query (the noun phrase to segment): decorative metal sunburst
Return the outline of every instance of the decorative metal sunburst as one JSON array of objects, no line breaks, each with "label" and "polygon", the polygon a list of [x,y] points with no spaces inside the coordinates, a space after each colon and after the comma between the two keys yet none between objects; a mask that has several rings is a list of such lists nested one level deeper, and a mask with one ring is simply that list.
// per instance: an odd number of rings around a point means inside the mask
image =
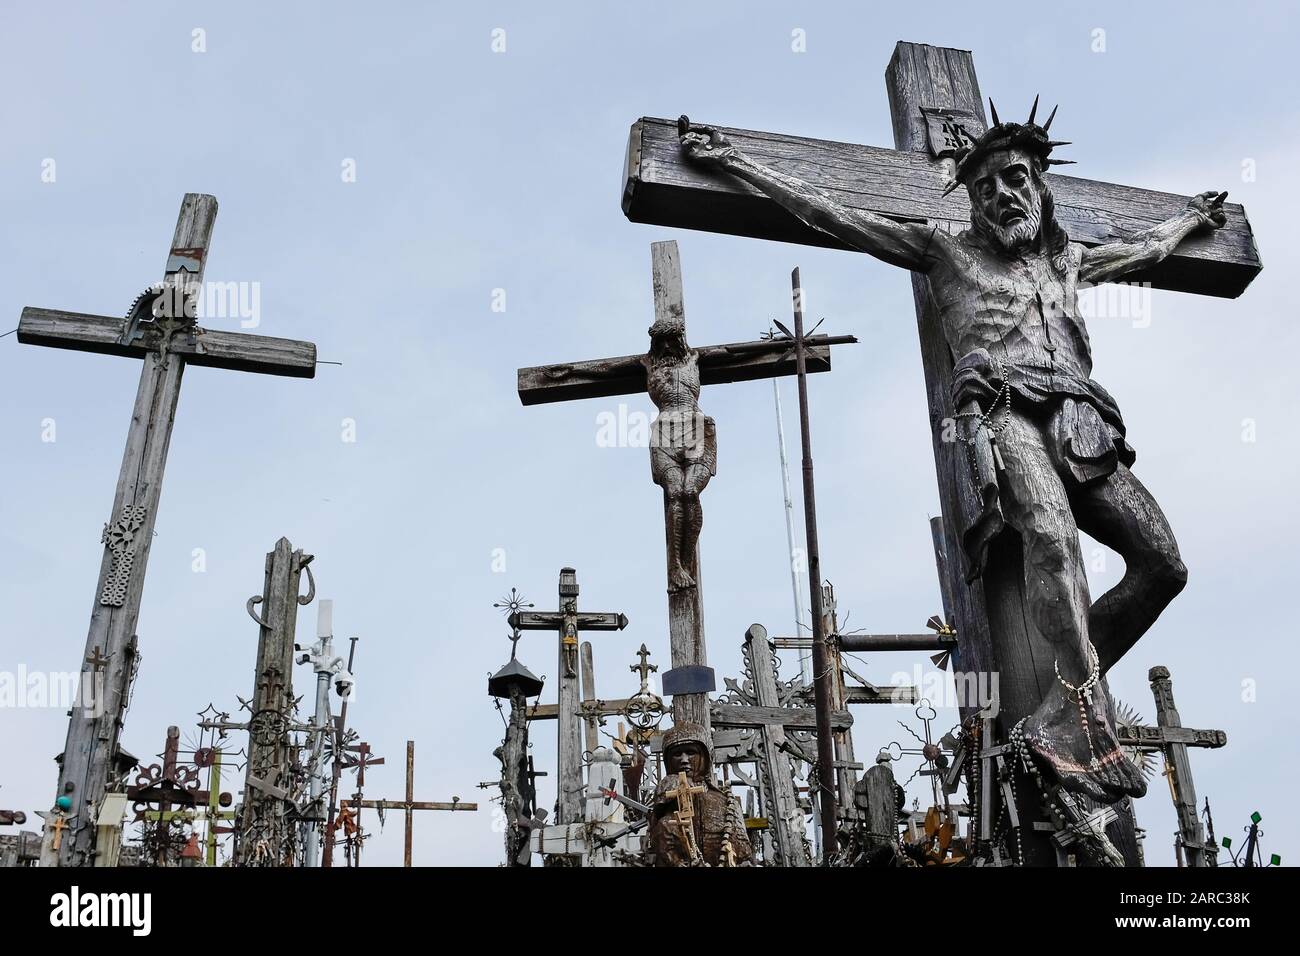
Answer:
[{"label": "decorative metal sunburst", "polygon": [[534,604],[527,602],[523,595],[518,593],[516,589],[512,587],[509,595],[503,597],[498,602],[494,602],[493,607],[501,609],[504,615],[508,616],[517,612],[523,608],[533,608]]},{"label": "decorative metal sunburst", "polygon": [[512,643],[511,660],[515,659],[518,641],[522,638],[522,634],[513,615],[517,614],[521,609],[535,607],[533,603],[527,602],[523,595],[518,593],[516,589],[512,587],[509,594],[493,604],[493,607],[501,609],[512,625],[512,632],[509,638]]},{"label": "decorative metal sunburst", "polygon": [[[1144,778],[1149,778],[1154,774],[1156,761],[1154,753],[1139,746],[1126,745],[1121,748],[1126,758],[1141,771]],[[1116,724],[1121,727],[1132,729],[1142,725],[1144,721],[1135,709],[1119,699],[1114,699]]]}]

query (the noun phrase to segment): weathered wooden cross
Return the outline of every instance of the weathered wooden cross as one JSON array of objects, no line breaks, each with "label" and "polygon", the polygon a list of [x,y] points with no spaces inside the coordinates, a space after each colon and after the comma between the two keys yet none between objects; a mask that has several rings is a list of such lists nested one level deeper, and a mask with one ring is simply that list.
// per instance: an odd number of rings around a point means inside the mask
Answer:
[{"label": "weathered wooden cross", "polygon": [[557,824],[577,823],[583,820],[583,744],[580,711],[579,633],[590,631],[622,631],[629,622],[624,614],[612,612],[578,612],[577,605],[579,589],[574,568],[562,568],[559,580],[558,610],[547,612],[515,610],[507,620],[517,630],[546,630],[559,632],[557,728],[558,743]]},{"label": "weathered wooden cross", "polygon": [[[406,743],[406,784],[405,799],[400,801],[361,799],[353,804],[360,809],[369,808],[380,810],[399,809],[405,813],[404,867],[412,867],[413,812],[418,810],[439,811],[477,811],[478,804],[462,802],[458,797],[453,797],[452,802],[437,802],[415,801],[413,796],[414,778],[414,742],[409,739]],[[344,800],[345,805],[352,803]]]},{"label": "weathered wooden cross", "polygon": [[[246,611],[260,628],[252,699],[240,701],[251,714],[245,723],[231,722],[224,713],[214,720],[200,721],[200,729],[221,731],[247,730],[249,738],[244,795],[240,816],[240,837],[235,848],[238,865],[288,866],[294,863],[297,826],[289,818],[298,815],[297,795],[289,790],[299,749],[290,735],[321,730],[316,725],[299,723],[292,718],[296,703],[292,690],[297,610],[315,598],[315,582],[309,567],[315,556],[296,550],[283,536],[266,556],[263,590],[246,601]],[[306,571],[310,589],[306,595],[299,595],[302,572]],[[255,607],[263,605],[260,615]]]},{"label": "weathered wooden cross", "polygon": [[217,866],[218,835],[235,832],[232,826],[223,826],[223,822],[233,822],[237,815],[236,810],[223,810],[222,807],[229,807],[231,802],[230,794],[221,793],[223,757],[223,751],[219,748],[212,748],[207,759],[209,768],[208,791],[208,801],[203,815],[206,825],[205,840],[205,863],[211,867]]},{"label": "weathered wooden cross", "polygon": [[1179,823],[1179,842],[1188,867],[1212,867],[1217,865],[1217,846],[1206,838],[1198,811],[1196,794],[1188,751],[1189,747],[1216,749],[1227,745],[1227,734],[1220,730],[1202,730],[1183,727],[1174,700],[1169,670],[1162,665],[1150,668],[1148,676],[1155,701],[1157,726],[1118,724],[1117,729],[1120,743],[1126,747],[1161,752],[1164,756],[1166,776]]},{"label": "weathered wooden cross", "polygon": [[[970,52],[910,43],[898,43],[886,73],[896,151],[767,133],[719,128],[731,144],[776,172],[786,172],[846,207],[901,221],[928,222],[947,233],[957,233],[970,219],[967,197],[946,192],[952,177],[955,125],[976,136],[988,128]],[[811,227],[738,178],[700,168],[683,151],[675,121],[644,118],[633,124],[626,157],[623,208],[630,221],[846,249],[847,242]],[[998,676],[1003,719],[1012,722],[1035,711],[1042,697],[1030,615],[1026,613],[1019,553],[1005,537],[996,542],[984,576],[968,587],[955,560],[949,572],[959,650],[958,671]],[[955,420],[949,386],[954,360],[927,276],[912,275],[948,555],[960,555],[961,516],[973,493],[962,467],[963,445],[946,439],[943,422]],[[1224,205],[1225,227],[1188,237],[1160,264],[1131,271],[1123,278],[1161,288],[1225,297],[1239,296],[1261,267],[1248,221],[1240,205]],[[1184,212],[1186,197],[1049,174],[1057,219],[1070,239],[1089,247],[1130,237]],[[1055,852],[1043,845],[1042,859],[1051,862]]]},{"label": "weathered wooden cross", "polygon": [[[695,584],[688,587],[671,586],[668,593],[670,642],[672,669],[663,675],[663,694],[672,696],[674,720],[709,724],[708,692],[714,689],[714,677],[707,664],[698,551],[687,569]],[[526,405],[647,392],[647,374],[643,355],[628,356],[518,369],[518,392],[521,402]],[[699,384],[706,385],[759,379],[796,374],[796,358],[788,342],[775,339],[696,348]],[[657,242],[651,244],[655,323],[684,328],[684,306],[680,264],[676,242]],[[851,336],[809,336],[805,352],[809,373],[830,370],[830,346],[857,341]],[[675,547],[669,496],[665,491],[665,522],[670,586]]]},{"label": "weathered wooden cross", "polygon": [[[718,735],[724,729],[739,731],[738,738],[755,737],[745,754],[757,763],[764,811],[774,838],[773,862],[781,866],[806,867],[812,864],[805,837],[806,827],[803,810],[795,788],[793,758],[806,759],[813,756],[787,737],[785,721],[790,713],[781,697],[776,663],[766,629],[755,623],[746,632],[742,654],[747,679],[742,683],[727,678],[726,684],[731,690],[732,704],[714,703],[715,749]],[[745,727],[720,708],[735,705],[740,701],[742,707],[764,708],[762,720],[757,727]],[[840,711],[839,716],[846,732],[851,719],[846,711]],[[738,750],[724,745],[721,753]],[[739,754],[733,752],[728,762],[735,762]]]},{"label": "weathered wooden cross", "polygon": [[194,321],[196,296],[201,287],[217,205],[213,196],[187,193],[182,203],[162,282],[138,302],[127,319],[30,307],[22,310],[17,336],[21,343],[123,356],[144,360],[110,519],[102,538],[104,550],[83,658],[107,657],[104,699],[74,707],[62,756],[57,796],[70,797],[75,827],[60,847],[59,865],[89,865],[93,859],[96,813],[112,775],[135,653],[131,652],[182,374],[188,364],[311,379],[315,374],[316,352],[313,343],[199,328]]}]

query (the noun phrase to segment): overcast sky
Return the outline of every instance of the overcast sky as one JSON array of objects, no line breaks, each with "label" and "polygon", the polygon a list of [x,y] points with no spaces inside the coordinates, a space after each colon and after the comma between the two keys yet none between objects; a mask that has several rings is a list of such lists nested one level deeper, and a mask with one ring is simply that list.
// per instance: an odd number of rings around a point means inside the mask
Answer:
[{"label": "overcast sky", "polygon": [[[940,606],[927,518],[938,510],[910,283],[905,274],[861,255],[629,224],[618,207],[627,128],[639,116],[668,116],[876,145],[893,143],[883,73],[897,39],[973,49],[982,90],[1012,119],[1040,92],[1080,176],[1187,194],[1220,187],[1246,205],[1266,269],[1237,301],[1155,292],[1149,322],[1101,318],[1091,324],[1097,379],[1120,400],[1138,456],[1135,470],[1164,506],[1191,574],[1188,588],[1109,677],[1115,694],[1153,721],[1148,667],[1168,665],[1185,725],[1226,730],[1227,749],[1192,753],[1198,795],[1211,797],[1217,834],[1238,837],[1252,810],[1263,812],[1266,851],[1293,852],[1300,828],[1288,814],[1294,775],[1296,460],[1295,187],[1294,22],[1283,4],[1095,3],[1079,8],[946,4],[657,3],[23,4],[0,4],[0,200],[0,308],[12,329],[24,304],[117,315],[161,273],[182,194],[211,192],[220,202],[207,279],[260,284],[260,333],[316,341],[323,364],[312,382],[193,367],[185,376],[138,629],[143,661],[122,743],[137,756],[159,752],[169,723],[186,728],[210,701],[231,712],[251,690],[257,632],[243,606],[262,586],[263,556],[282,534],[313,555],[320,596],[334,599],[337,645],[358,634],[355,727],[389,763],[368,774],[368,797],[401,796],[404,740],[417,741],[415,798],[480,800],[480,814],[418,814],[416,862],[495,865],[503,852],[481,781],[495,780],[502,722],[486,693],[486,676],[509,657],[506,625],[491,605],[513,586],[553,609],[559,568],[577,568],[583,609],[626,612],[627,632],[592,635],[601,696],[629,695],[640,642],[668,667],[661,498],[641,448],[598,447],[596,417],[619,399],[522,408],[514,392],[516,367],[642,351],[652,314],[649,242],[678,239],[692,344],[745,340],[788,313],[790,268],[800,265],[810,318],[862,339],[810,382],[823,564],[849,629],[915,632]],[[78,667],[139,367],[133,360],[24,346],[1,338],[0,671],[67,671]],[[719,427],[719,472],[704,495],[703,559],[709,656],[720,677],[738,675],[740,639],[751,622],[788,634],[793,620],[770,381],[706,389],[700,402]],[[0,711],[0,806],[31,812],[51,805],[67,722],[62,708]],[[1151,864],[1171,865],[1176,823],[1163,779],[1136,805]],[[854,733],[860,760],[904,735],[911,709],[857,709]],[[401,819],[396,813],[367,846],[368,864],[401,863]],[[526,634],[519,655],[539,676],[556,674],[555,637]],[[1094,597],[1121,577],[1122,562],[1085,540]],[[901,653],[852,664],[875,683],[929,661]],[[554,773],[554,725],[534,731],[537,765]],[[795,484],[798,476],[793,382],[782,383]],[[301,611],[299,635],[314,635],[315,606]],[[649,412],[645,396],[630,396],[627,412]],[[237,316],[206,323],[238,330]]]}]

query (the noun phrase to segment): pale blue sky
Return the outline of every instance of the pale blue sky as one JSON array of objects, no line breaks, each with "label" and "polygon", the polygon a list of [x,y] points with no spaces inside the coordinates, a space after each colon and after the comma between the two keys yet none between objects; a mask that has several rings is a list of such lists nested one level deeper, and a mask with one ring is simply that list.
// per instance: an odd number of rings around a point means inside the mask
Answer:
[{"label": "pale blue sky", "polygon": [[[1110,677],[1115,693],[1152,720],[1148,666],[1169,665],[1185,724],[1227,730],[1228,749],[1193,754],[1198,793],[1211,796],[1219,835],[1238,835],[1252,809],[1265,814],[1266,847],[1287,854],[1300,832],[1288,815],[1292,765],[1296,403],[1292,263],[1296,254],[1294,22],[1283,4],[1050,5],[685,3],[62,4],[4,2],[0,7],[0,200],[0,308],[12,329],[24,304],[117,315],[160,273],[182,193],[210,192],[221,201],[207,278],[261,283],[261,333],[316,340],[324,365],[313,382],[191,368],[183,389],[139,626],[143,663],[123,741],[138,756],[159,751],[166,726],[250,692],[256,635],[243,603],[261,588],[263,555],[281,534],[315,555],[320,595],[334,599],[337,642],[361,634],[354,725],[390,763],[368,775],[370,796],[400,795],[404,740],[417,740],[416,798],[483,800],[480,815],[420,814],[415,832],[417,863],[496,864],[502,845],[478,781],[494,779],[501,722],[485,693],[485,677],[509,656],[505,625],[490,605],[513,586],[551,608],[560,566],[576,566],[586,609],[624,611],[633,623],[623,635],[594,635],[600,692],[613,698],[636,690],[628,667],[642,641],[667,665],[660,491],[650,483],[645,450],[598,448],[595,417],[617,400],[523,409],[513,392],[516,366],[640,351],[651,315],[648,243],[678,239],[692,343],[747,339],[788,312],[790,268],[801,265],[810,316],[863,340],[811,383],[823,564],[851,628],[912,632],[940,607],[926,519],[938,510],[910,287],[905,274],[858,255],[628,224],[618,206],[628,125],[648,114],[882,145],[892,142],[882,74],[897,39],[973,49],[982,88],[1012,117],[1041,92],[1079,175],[1183,193],[1221,187],[1246,204],[1267,269],[1238,301],[1155,293],[1150,327],[1112,319],[1092,323],[1097,378],[1121,401],[1139,457],[1135,471],[1163,503],[1190,569],[1190,586]],[[0,339],[3,449],[0,670],[71,670],[80,655],[139,365],[129,360],[20,346]],[[707,641],[720,677],[738,673],[740,639],[753,621],[785,634],[792,620],[770,383],[707,389],[701,404],[719,423],[719,473],[704,496]],[[61,709],[0,712],[0,805],[32,811],[50,804],[66,720]],[[1173,810],[1159,777],[1137,807],[1151,863],[1172,864]],[[902,735],[891,708],[856,713],[860,758]],[[539,676],[556,673],[554,638],[527,634],[519,654]],[[368,847],[370,864],[401,863],[400,817]],[[903,654],[872,660],[863,675],[882,684],[926,657]],[[553,770],[553,728],[535,728],[537,764]],[[1091,578],[1097,594],[1122,572],[1113,554]],[[340,441],[342,419],[356,419],[357,442]],[[207,53],[191,52],[192,29],[206,30]],[[191,572],[192,549],[206,549],[207,572]],[[492,29],[506,30],[506,53],[490,51]],[[807,53],[791,52],[793,29],[806,30]],[[302,612],[299,634],[314,634],[315,608]],[[41,442],[44,418],[57,421],[57,442]],[[357,182],[341,182],[341,162],[356,160]],[[56,160],[57,182],[41,182],[44,159]],[[489,309],[496,288],[507,290],[504,314]],[[1257,441],[1242,442],[1243,419],[1255,420]],[[1256,681],[1257,702],[1243,702],[1242,681]],[[1106,30],[1106,52],[1092,52],[1094,29]]]}]

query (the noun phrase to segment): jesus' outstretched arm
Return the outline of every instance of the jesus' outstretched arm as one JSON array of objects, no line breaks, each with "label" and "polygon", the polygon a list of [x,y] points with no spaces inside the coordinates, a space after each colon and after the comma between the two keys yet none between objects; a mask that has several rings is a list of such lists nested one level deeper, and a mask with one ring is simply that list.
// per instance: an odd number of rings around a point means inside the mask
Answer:
[{"label": "jesus' outstretched arm", "polygon": [[1151,266],[1169,256],[1183,239],[1192,232],[1205,227],[1221,228],[1227,220],[1222,204],[1228,193],[1210,190],[1193,197],[1184,212],[1141,233],[1128,240],[1100,245],[1084,251],[1080,267],[1080,279],[1089,282],[1111,281],[1140,268]]},{"label": "jesus' outstretched arm", "polygon": [[898,222],[869,212],[848,208],[803,181],[756,162],[740,151],[715,129],[690,124],[685,116],[678,122],[681,142],[689,157],[701,165],[727,172],[752,185],[810,226],[890,264],[918,272],[927,272],[935,260],[928,253],[932,246],[945,239],[933,225],[913,222]]}]

